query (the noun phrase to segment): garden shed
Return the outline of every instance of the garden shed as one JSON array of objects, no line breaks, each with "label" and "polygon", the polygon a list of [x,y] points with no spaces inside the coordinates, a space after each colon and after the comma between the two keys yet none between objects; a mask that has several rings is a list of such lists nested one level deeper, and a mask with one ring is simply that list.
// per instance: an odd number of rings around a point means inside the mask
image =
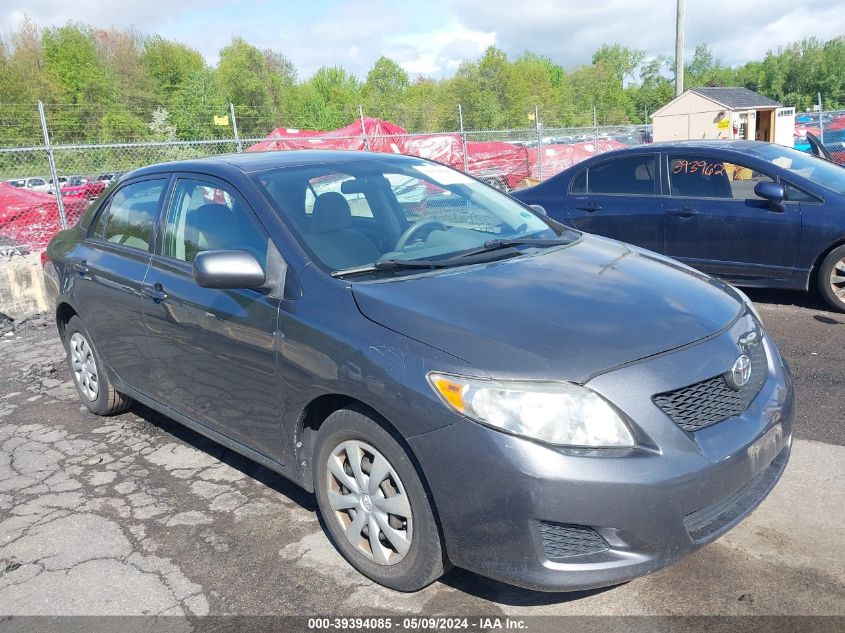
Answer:
[{"label": "garden shed", "polygon": [[743,87],[703,87],[689,89],[653,113],[653,141],[716,139],[742,139],[768,141],[792,147],[795,115],[795,108],[784,108],[781,103]]}]

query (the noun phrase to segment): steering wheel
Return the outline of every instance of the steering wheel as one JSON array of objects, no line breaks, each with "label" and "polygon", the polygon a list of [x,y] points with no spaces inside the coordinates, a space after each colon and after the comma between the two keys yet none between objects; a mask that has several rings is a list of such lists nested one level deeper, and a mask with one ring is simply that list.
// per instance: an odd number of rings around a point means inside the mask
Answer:
[{"label": "steering wheel", "polygon": [[429,233],[435,229],[444,230],[448,230],[448,226],[438,219],[430,218],[418,220],[406,229],[399,238],[394,249],[396,251],[402,251],[413,238],[425,227],[429,227]]}]

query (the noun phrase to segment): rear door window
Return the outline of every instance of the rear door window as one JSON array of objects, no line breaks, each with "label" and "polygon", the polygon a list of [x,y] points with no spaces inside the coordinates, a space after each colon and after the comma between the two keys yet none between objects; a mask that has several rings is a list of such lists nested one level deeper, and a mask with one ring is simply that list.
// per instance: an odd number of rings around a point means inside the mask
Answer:
[{"label": "rear door window", "polygon": [[92,236],[114,243],[142,250],[148,250],[151,242],[154,223],[160,199],[166,183],[166,179],[156,179],[127,184],[116,191],[99,215],[94,227]]},{"label": "rear door window", "polygon": [[654,155],[638,155],[611,159],[592,166],[588,169],[586,186],[590,194],[654,195],[656,191],[656,172],[657,162]]}]

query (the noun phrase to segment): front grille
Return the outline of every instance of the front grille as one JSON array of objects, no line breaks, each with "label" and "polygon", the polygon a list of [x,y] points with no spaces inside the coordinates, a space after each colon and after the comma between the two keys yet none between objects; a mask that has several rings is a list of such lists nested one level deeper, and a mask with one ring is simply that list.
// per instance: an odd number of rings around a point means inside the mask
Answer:
[{"label": "front grille", "polygon": [[552,562],[580,555],[599,553],[610,549],[608,543],[593,529],[585,526],[567,525],[548,522],[540,522],[539,530],[545,555]]},{"label": "front grille", "polygon": [[740,414],[745,411],[760,391],[766,380],[768,370],[767,359],[764,345],[760,342],[747,352],[751,361],[751,375],[749,381],[738,391],[731,388],[722,375],[717,376],[685,387],[653,396],[653,402],[684,430],[695,431]]},{"label": "front grille", "polygon": [[756,475],[737,491],[711,505],[691,513],[684,518],[684,524],[691,538],[696,541],[706,540],[727,528],[751,510],[765,497],[775,484],[783,471],[788,460],[788,450],[784,449],[770,464]]}]

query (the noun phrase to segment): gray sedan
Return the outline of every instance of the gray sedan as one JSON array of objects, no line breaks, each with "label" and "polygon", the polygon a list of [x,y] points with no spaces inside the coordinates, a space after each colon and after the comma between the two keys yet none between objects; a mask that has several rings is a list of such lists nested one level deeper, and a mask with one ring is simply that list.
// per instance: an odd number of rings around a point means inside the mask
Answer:
[{"label": "gray sedan", "polygon": [[321,152],[242,154],[157,165],[127,173],[71,228],[55,236],[43,258],[58,325],[81,400],[93,413],[109,415],[141,402],[292,479],[315,494],[328,536],[348,562],[372,580],[401,591],[416,591],[437,579],[452,564],[525,587],[555,592],[616,584],[677,561],[732,528],[768,494],[784,470],[792,443],[793,394],[789,370],[745,295],[702,273],[644,249],[578,232],[454,170],[425,160],[393,155]]}]

